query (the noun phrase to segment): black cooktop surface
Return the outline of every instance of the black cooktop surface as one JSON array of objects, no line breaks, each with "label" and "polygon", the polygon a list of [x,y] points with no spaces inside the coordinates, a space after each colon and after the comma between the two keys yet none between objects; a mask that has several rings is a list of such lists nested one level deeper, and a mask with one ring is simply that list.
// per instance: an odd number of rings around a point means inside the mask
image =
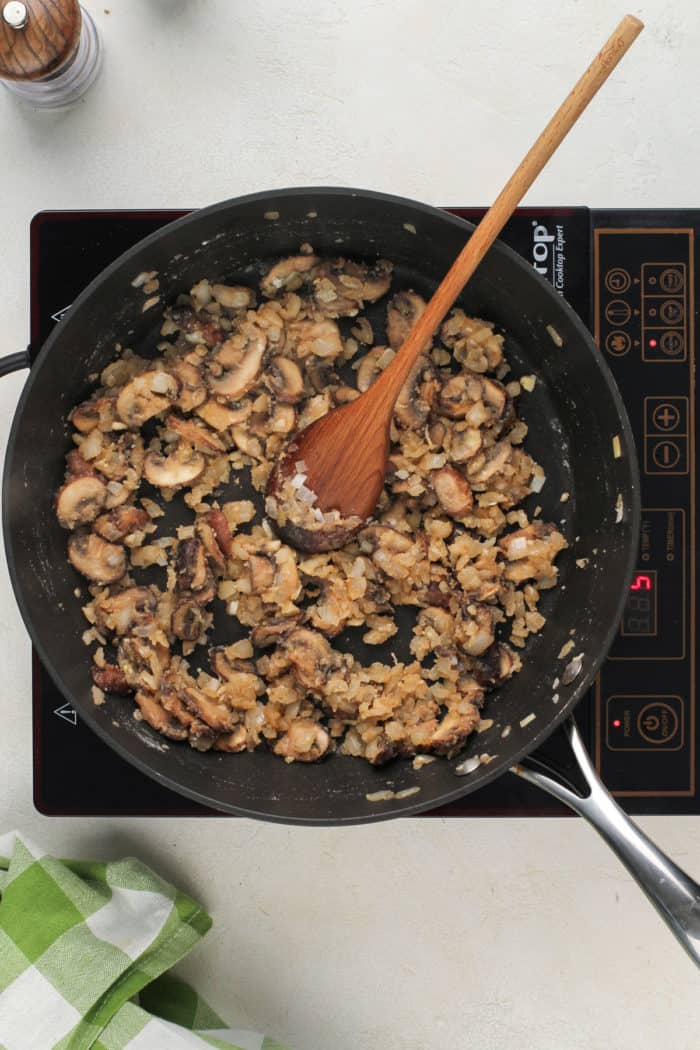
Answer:
[{"label": "black cooktop surface", "polygon": [[[520,209],[506,228],[502,238],[545,275],[588,324],[622,391],[636,438],[642,474],[642,532],[638,565],[617,639],[589,697],[577,710],[577,719],[604,782],[630,813],[700,813],[700,791],[696,788],[695,607],[696,559],[695,534],[695,236],[700,233],[700,210],[592,211],[585,208]],[[34,796],[37,809],[48,815],[214,815],[212,811],[170,792],[128,765],[83,725],[33,654]],[[185,212],[41,212],[31,226],[31,343],[37,351],[82,288],[130,245]],[[443,816],[546,815],[570,812],[518,778],[508,775],[438,812]],[[449,209],[475,222],[483,213],[482,208]]]}]

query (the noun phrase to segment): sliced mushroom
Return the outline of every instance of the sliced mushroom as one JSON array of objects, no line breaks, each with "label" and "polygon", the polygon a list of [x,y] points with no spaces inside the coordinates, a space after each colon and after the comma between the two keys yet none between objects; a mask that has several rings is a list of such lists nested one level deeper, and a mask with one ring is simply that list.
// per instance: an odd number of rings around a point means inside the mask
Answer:
[{"label": "sliced mushroom", "polygon": [[398,424],[407,429],[419,429],[427,422],[435,396],[440,384],[436,376],[435,369],[431,361],[425,356],[421,355],[414,364],[397,398],[394,410],[394,417]]},{"label": "sliced mushroom", "polygon": [[248,565],[251,593],[258,595],[268,590],[273,586],[275,576],[273,560],[269,557],[257,555],[252,555],[249,560]]},{"label": "sliced mushroom", "polygon": [[272,297],[283,291],[295,291],[311,278],[312,272],[319,262],[318,256],[312,255],[299,255],[286,258],[277,263],[270,269],[261,282],[261,290],[265,296]]},{"label": "sliced mushroom", "polygon": [[[222,370],[227,370],[238,366],[246,355],[253,349],[266,349],[269,337],[269,331],[256,321],[246,319],[239,322],[234,330],[209,359],[214,375],[218,367]],[[275,312],[275,319],[280,320]]]},{"label": "sliced mushroom", "polygon": [[188,307],[176,307],[169,312],[168,319],[176,329],[182,331],[187,342],[195,345],[202,344],[210,348],[219,345],[223,338],[223,332],[217,320],[205,311],[196,312]]},{"label": "sliced mushroom", "polygon": [[444,716],[430,739],[430,747],[435,751],[441,754],[451,755],[457,753],[464,745],[467,739],[478,727],[480,720],[479,710],[474,704],[464,702],[449,709]]},{"label": "sliced mushroom", "polygon": [[172,619],[172,633],[181,640],[188,641],[196,641],[205,629],[207,622],[206,616],[199,604],[189,599],[184,599],[177,604]]},{"label": "sliced mushroom", "polygon": [[207,516],[207,521],[213,530],[220,548],[226,557],[230,557],[232,549],[232,534],[231,527],[224,513],[217,509],[213,509]]},{"label": "sliced mushroom", "polygon": [[455,622],[455,638],[463,652],[471,656],[480,656],[493,644],[495,637],[495,611],[493,606],[480,603],[470,603],[465,610],[461,610]]},{"label": "sliced mushroom", "polygon": [[66,470],[68,478],[95,475],[94,467],[85,459],[79,449],[70,450],[66,457]]},{"label": "sliced mushroom", "polygon": [[113,664],[105,663],[102,668],[94,666],[91,669],[92,678],[94,683],[98,688],[108,692],[116,693],[122,695],[127,695],[133,691],[127,682],[123,672],[120,668]]},{"label": "sliced mushroom", "polygon": [[154,694],[140,690],[135,693],[135,701],[138,706],[144,721],[168,739],[179,741],[187,740],[188,735],[187,730],[176,718],[166,711]]},{"label": "sliced mushroom", "polygon": [[298,402],[304,395],[304,381],[301,370],[296,362],[287,357],[277,356],[270,359],[265,375],[265,383],[276,398],[280,401],[291,404]]},{"label": "sliced mushroom", "polygon": [[325,320],[305,320],[292,322],[288,327],[289,337],[297,358],[303,359],[312,355],[332,362],[342,353],[344,348],[340,331],[335,321],[327,319]]},{"label": "sliced mushroom", "polygon": [[93,533],[72,534],[68,543],[68,557],[75,569],[88,579],[98,583],[106,584],[115,582],[125,574],[127,565],[124,547],[111,544]]},{"label": "sliced mushroom", "polygon": [[511,677],[521,666],[521,659],[507,644],[499,642],[490,647],[482,658],[474,661],[473,674],[477,682],[482,688],[491,690],[498,687]]},{"label": "sliced mushroom", "polygon": [[207,695],[204,691],[190,685],[186,685],[178,690],[178,695],[187,710],[212,728],[222,733],[232,732],[235,728],[235,717],[230,708]]},{"label": "sliced mushroom", "polygon": [[204,547],[198,539],[191,538],[179,541],[175,562],[175,570],[177,577],[177,584],[179,589],[197,591],[206,586],[209,576],[208,564]]},{"label": "sliced mushroom", "polygon": [[377,346],[364,355],[357,367],[357,388],[364,393],[372,384],[384,368],[388,365],[395,355],[395,351],[385,346]]},{"label": "sliced mushroom", "polygon": [[[209,650],[209,660],[213,673],[224,681],[237,684],[245,691],[252,685],[256,695],[264,691],[262,680],[255,673],[255,665],[252,660],[242,659],[231,654],[236,647],[236,642],[231,647],[214,647]],[[242,675],[249,676],[243,680]]]},{"label": "sliced mushroom", "polygon": [[211,749],[217,737],[216,732],[190,712],[185,706],[178,694],[180,686],[179,678],[175,676],[174,683],[170,678],[169,674],[164,675],[159,697],[162,707],[187,729],[189,743],[196,750],[204,752]]},{"label": "sliced mushroom", "polygon": [[250,403],[244,403],[239,407],[233,408],[220,404],[217,400],[209,399],[195,411],[209,426],[218,431],[222,431],[245,422],[253,411]]},{"label": "sliced mushroom", "polygon": [[479,377],[466,372],[461,372],[447,380],[440,393],[438,401],[438,409],[440,413],[451,418],[461,418],[465,417],[474,403],[480,401],[482,393],[482,385]]},{"label": "sliced mushroom", "polygon": [[188,729],[188,738],[190,746],[195,750],[203,753],[215,748],[218,740],[226,740],[226,736],[218,736],[215,731],[200,720],[193,717]]},{"label": "sliced mushroom", "polygon": [[307,689],[317,691],[321,689],[329,672],[336,666],[340,658],[339,654],[333,650],[325,637],[319,633],[305,628],[296,628],[285,637],[282,644],[293,671],[294,676],[301,686]]},{"label": "sliced mushroom", "polygon": [[122,505],[105,514],[100,515],[95,521],[93,529],[97,534],[110,542],[119,542],[131,534],[144,528],[150,521],[150,517],[145,510],[129,505]]},{"label": "sliced mushroom", "polygon": [[431,477],[434,490],[440,504],[446,513],[455,518],[462,518],[471,510],[474,501],[471,488],[465,477],[453,467],[445,466],[440,469],[433,471]]},{"label": "sliced mushroom", "polygon": [[365,302],[374,302],[389,291],[393,267],[389,261],[380,259],[372,266],[340,258],[335,260],[327,260],[320,265],[313,281],[313,297],[316,308],[330,318],[345,316],[356,316]]},{"label": "sliced mushroom", "polygon": [[237,364],[231,367],[218,377],[210,374],[208,378],[208,387],[212,394],[229,401],[237,401],[253,386],[261,372],[265,349],[264,344],[253,345],[241,355]]},{"label": "sliced mushroom", "polygon": [[457,419],[465,418],[470,427],[477,428],[486,424],[490,425],[502,418],[506,405],[507,395],[504,387],[496,381],[465,369],[460,373],[453,376],[444,384],[438,399],[438,409],[442,415]]},{"label": "sliced mushroom", "polygon": [[217,597],[217,583],[213,574],[208,572],[206,581],[203,587],[196,590],[192,590],[187,596],[196,602],[201,606],[206,606]]},{"label": "sliced mushroom", "polygon": [[128,489],[135,489],[139,482],[143,466],[144,456],[143,439],[139,434],[126,432],[116,437],[112,437],[102,442],[99,454],[91,460],[93,467],[106,477],[113,481],[124,481]]},{"label": "sliced mushroom", "polygon": [[387,308],[387,337],[389,344],[394,350],[398,350],[406,340],[415,324],[426,308],[426,301],[412,290],[399,292],[392,297]]},{"label": "sliced mushroom", "polygon": [[301,612],[291,616],[267,620],[263,623],[256,625],[251,632],[251,640],[254,646],[264,648],[274,644],[284,637],[297,626],[302,616]]},{"label": "sliced mushroom", "polygon": [[144,468],[144,476],[152,485],[162,488],[178,488],[193,482],[202,474],[205,468],[205,459],[202,453],[198,452],[185,442],[180,441],[174,452],[166,456],[154,451],[149,452],[145,457]]},{"label": "sliced mushroom", "polygon": [[[195,717],[185,706],[179,696],[179,691],[183,683],[179,674],[170,670],[162,674],[159,696],[159,700],[164,709],[173,716],[184,726],[189,730],[196,721]],[[208,734],[213,736],[211,729],[207,727]]]},{"label": "sliced mushroom", "polygon": [[224,452],[225,446],[218,436],[205,426],[198,424],[190,419],[185,419],[179,416],[172,414],[167,417],[165,424],[167,430],[175,432],[182,439],[204,452],[210,454]]},{"label": "sliced mushroom", "polygon": [[481,379],[484,395],[484,399],[488,405],[490,405],[493,411],[493,419],[499,419],[503,418],[505,412],[507,400],[507,394],[503,385],[497,381],[482,375]]},{"label": "sliced mushroom", "polygon": [[173,404],[183,412],[191,412],[203,404],[207,397],[207,390],[201,370],[194,364],[184,359],[180,359],[170,365],[170,370],[176,377],[180,385],[179,395]]},{"label": "sliced mushroom", "polygon": [[203,519],[199,519],[196,524],[195,529],[196,535],[204,547],[206,554],[210,561],[217,570],[222,571],[226,568],[226,559],[220,546],[215,532],[208,520]]},{"label": "sliced mushroom", "polygon": [[157,692],[160,686],[161,679],[169,664],[170,656],[168,648],[161,644],[154,644],[146,639],[127,635],[120,640],[117,652],[117,662],[130,686],[152,692]]},{"label": "sliced mushroom", "polygon": [[307,762],[317,761],[326,754],[330,746],[330,737],[327,731],[316,722],[311,719],[300,718],[293,721],[290,727],[275,743],[273,747],[275,754],[282,756],[288,762],[296,761]]},{"label": "sliced mushroom", "polygon": [[59,522],[64,528],[73,529],[80,525],[87,524],[95,519],[106,502],[107,496],[107,488],[105,482],[97,476],[83,475],[74,478],[66,482],[58,492],[56,499],[56,511]]},{"label": "sliced mushroom", "polygon": [[318,394],[323,394],[327,389],[340,382],[340,378],[332,365],[321,359],[312,356],[305,361],[305,367],[306,375],[311,387],[312,391]]},{"label": "sliced mushroom", "polygon": [[158,605],[157,594],[149,588],[133,586],[101,600],[97,605],[97,622],[102,631],[106,629],[121,637],[151,623],[155,629],[159,626],[156,619]]},{"label": "sliced mushroom", "polygon": [[240,662],[234,659],[232,660],[227,653],[226,647],[220,646],[211,648],[208,655],[211,668],[214,674],[224,681],[230,680],[238,671],[236,664]]},{"label": "sliced mushroom", "polygon": [[239,310],[250,308],[254,306],[255,298],[252,289],[242,286],[229,286],[222,284],[215,284],[211,286],[211,292],[214,298],[219,304],[228,309]]},{"label": "sliced mushroom", "polygon": [[462,463],[470,459],[480,451],[482,444],[482,438],[481,433],[478,429],[468,428],[468,429],[454,432],[452,436],[449,455],[452,461],[458,463]]},{"label": "sliced mushroom", "polygon": [[498,443],[490,448],[485,457],[479,457],[484,462],[472,471],[467,465],[467,470],[471,483],[476,486],[482,486],[502,470],[513,453],[513,446],[506,441]]},{"label": "sliced mushroom", "polygon": [[247,731],[245,725],[240,725],[231,733],[217,737],[213,746],[215,750],[232,753],[237,753],[246,750],[248,739]]},{"label": "sliced mushroom", "polygon": [[99,396],[88,400],[77,406],[71,414],[70,419],[74,427],[82,433],[87,433],[96,428],[102,431],[111,430],[115,420],[116,404],[116,396]]},{"label": "sliced mushroom", "polygon": [[121,391],[118,396],[116,406],[118,416],[126,424],[133,427],[139,427],[149,419],[169,409],[178,396],[180,388],[178,380],[172,375],[166,372],[153,370],[142,373],[134,377]]}]

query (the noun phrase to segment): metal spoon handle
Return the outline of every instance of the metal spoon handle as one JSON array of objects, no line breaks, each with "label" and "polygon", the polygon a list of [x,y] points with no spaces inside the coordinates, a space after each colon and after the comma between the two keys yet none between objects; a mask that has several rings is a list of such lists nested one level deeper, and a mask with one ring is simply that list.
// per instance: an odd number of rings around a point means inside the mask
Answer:
[{"label": "metal spoon handle", "polygon": [[573,809],[588,821],[617,855],[644,892],[693,961],[700,967],[700,886],[658,849],[622,810],[599,779],[573,719],[569,719],[564,728],[578,766],[589,789],[589,795],[582,797],[539,769],[523,764],[512,769],[517,775],[541,788]]}]

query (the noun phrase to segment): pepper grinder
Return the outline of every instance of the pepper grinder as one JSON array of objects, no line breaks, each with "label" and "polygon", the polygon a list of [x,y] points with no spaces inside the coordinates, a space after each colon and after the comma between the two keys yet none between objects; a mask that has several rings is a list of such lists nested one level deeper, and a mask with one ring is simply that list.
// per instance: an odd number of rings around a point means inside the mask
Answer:
[{"label": "pepper grinder", "polygon": [[96,28],[92,19],[76,0],[0,0],[0,79],[10,91],[36,107],[55,108],[68,105],[81,97],[94,82],[100,71],[102,51]]}]

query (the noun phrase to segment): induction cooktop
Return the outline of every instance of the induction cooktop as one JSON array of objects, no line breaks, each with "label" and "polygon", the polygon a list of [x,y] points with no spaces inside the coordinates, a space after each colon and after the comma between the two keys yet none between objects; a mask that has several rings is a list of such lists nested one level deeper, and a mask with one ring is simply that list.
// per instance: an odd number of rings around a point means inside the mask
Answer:
[{"label": "induction cooktop", "polygon": [[[582,207],[519,209],[501,236],[565,297],[591,330],[622,391],[636,439],[642,477],[642,530],[637,566],[616,640],[588,698],[575,715],[602,779],[625,809],[632,813],[699,813],[700,795],[696,779],[697,732],[695,682],[696,641],[695,426],[695,238],[700,232],[700,210],[592,210]],[[127,764],[86,727],[33,654],[34,799],[37,810],[48,815],[215,815],[212,811],[169,791]],[[186,211],[47,211],[36,215],[31,226],[31,343],[34,356],[84,286],[132,244]],[[434,813],[444,816],[526,816],[564,814],[570,812],[519,778],[509,775]],[[477,222],[483,208],[449,208],[457,215]]]}]

